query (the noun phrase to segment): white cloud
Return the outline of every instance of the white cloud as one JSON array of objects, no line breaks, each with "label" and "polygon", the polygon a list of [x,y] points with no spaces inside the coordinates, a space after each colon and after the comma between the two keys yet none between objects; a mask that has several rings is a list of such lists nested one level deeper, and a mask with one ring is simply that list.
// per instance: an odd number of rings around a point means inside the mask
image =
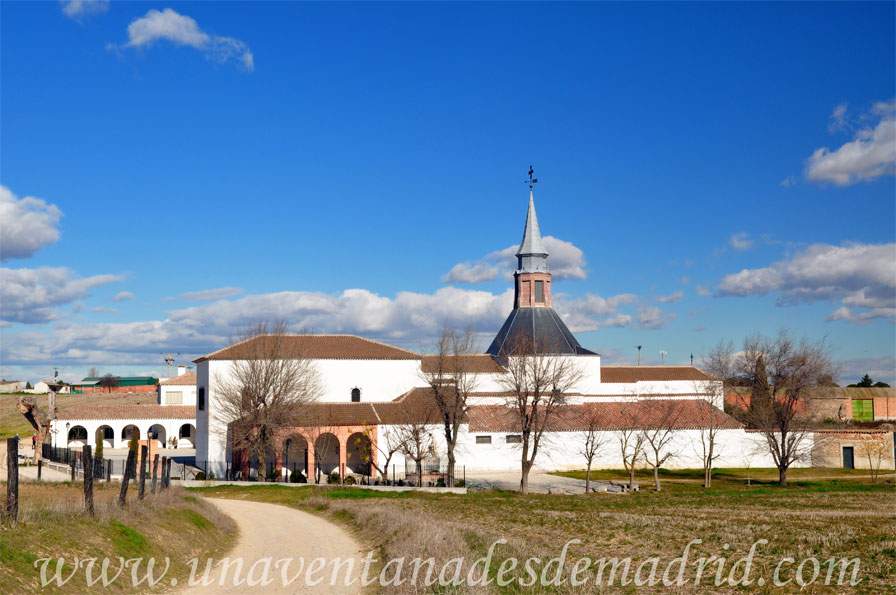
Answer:
[{"label": "white cloud", "polygon": [[664,313],[659,307],[643,307],[639,309],[638,316],[639,326],[646,329],[658,329],[664,327],[667,323],[675,318],[675,314],[670,314]]},{"label": "white cloud", "polygon": [[109,8],[110,3],[109,0],[61,0],[60,3],[62,11],[66,16],[75,20],[80,20],[83,18],[106,12]]},{"label": "white cloud", "polygon": [[730,236],[728,243],[731,248],[738,251],[744,251],[750,249],[754,243],[747,232],[737,232]]},{"label": "white cloud", "polygon": [[[808,179],[817,182],[829,182],[838,185],[848,185],[877,178],[886,175],[896,175],[896,118],[893,113],[896,102],[877,102],[872,109],[872,114],[880,119],[874,127],[862,127],[856,133],[854,139],[833,150],[826,147],[816,149],[807,161],[806,174]],[[841,121],[834,118],[839,113],[835,110],[831,120],[835,123]],[[841,117],[845,116],[845,109]]]},{"label": "white cloud", "polygon": [[108,313],[112,314],[117,313],[117,310],[113,308],[104,306],[99,306],[91,308],[91,312],[98,313]]},{"label": "white cloud", "polygon": [[846,103],[841,103],[834,108],[829,118],[828,130],[832,133],[846,129],[849,125],[846,117],[848,106]]},{"label": "white cloud", "polygon": [[212,60],[221,63],[236,61],[249,72],[254,71],[254,56],[245,42],[231,37],[211,35],[202,30],[193,18],[180,14],[172,9],[167,8],[161,11],[152,8],[143,16],[132,21],[127,27],[128,41],[123,47],[130,48],[139,48],[148,47],[161,40],[168,41],[176,45],[191,47],[198,50]]},{"label": "white cloud", "polygon": [[556,295],[554,299],[554,306],[569,327],[574,332],[584,332],[597,330],[602,326],[626,326],[631,323],[632,317],[618,311],[624,306],[630,305],[636,302],[638,297],[633,294],[625,293],[605,298],[594,294],[588,294],[582,297],[569,299],[561,294]]},{"label": "white cloud", "polygon": [[787,176],[779,182],[779,186],[785,188],[789,188],[794,186],[798,183],[794,176]]},{"label": "white cloud", "polygon": [[498,273],[498,269],[495,265],[484,262],[462,262],[454,265],[448,273],[443,277],[443,281],[448,282],[454,282],[474,284],[489,281],[497,277]]},{"label": "white cloud", "polygon": [[237,295],[243,292],[243,288],[233,287],[222,287],[182,293],[180,297],[185,300],[194,301],[214,301]]},{"label": "white cloud", "polygon": [[97,275],[89,277],[76,277],[69,269],[58,267],[42,267],[33,269],[18,269],[0,268],[0,320],[27,324],[48,322],[57,318],[56,308],[86,297],[94,287],[122,280],[118,275]]},{"label": "white cloud", "polygon": [[696,290],[697,294],[702,297],[706,297],[710,295],[711,294],[711,290],[705,286],[703,285],[697,285]]},{"label": "white cloud", "polygon": [[57,241],[60,235],[58,227],[62,214],[57,207],[41,199],[33,197],[18,198],[8,187],[0,185],[0,260],[5,261],[12,259],[29,257],[42,248]]},{"label": "white cloud", "polygon": [[887,356],[859,358],[848,358],[836,362],[839,374],[839,380],[841,385],[858,382],[864,374],[869,374],[873,380],[886,382],[892,385],[896,385],[896,357],[889,355]]},{"label": "white cloud", "polygon": [[[509,276],[516,267],[517,263],[515,255],[519,245],[514,244],[503,249],[492,252],[476,262],[462,262],[454,265],[450,271],[443,277],[444,282],[478,283],[492,280],[503,274]],[[546,249],[549,254],[548,264],[554,278],[561,279],[567,278],[582,279],[587,278],[586,265],[583,251],[572,243],[552,236],[544,236],[543,241]]]},{"label": "white cloud", "polygon": [[113,301],[118,302],[132,300],[136,297],[135,294],[129,291],[120,291],[113,297]]},{"label": "white cloud", "polygon": [[849,244],[841,246],[822,244],[812,245],[788,259],[776,262],[767,267],[745,270],[725,276],[717,289],[720,296],[741,296],[777,293],[779,305],[838,299],[842,300],[843,306],[830,315],[828,319],[862,321],[877,318],[892,318],[896,304],[896,243],[883,244]]},{"label": "white cloud", "polygon": [[656,301],[660,303],[675,303],[679,301],[683,298],[684,294],[682,290],[678,290],[670,294],[657,296]]}]

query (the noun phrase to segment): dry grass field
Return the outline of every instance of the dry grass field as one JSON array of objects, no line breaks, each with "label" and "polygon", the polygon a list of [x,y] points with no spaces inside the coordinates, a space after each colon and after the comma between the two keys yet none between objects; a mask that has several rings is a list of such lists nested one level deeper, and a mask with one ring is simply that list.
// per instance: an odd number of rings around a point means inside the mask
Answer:
[{"label": "dry grass field", "polygon": [[[489,576],[510,556],[525,558],[537,555],[545,560],[559,555],[565,543],[575,538],[582,541],[570,547],[568,559],[632,557],[632,568],[653,555],[662,558],[659,572],[695,538],[703,541],[690,549],[690,568],[696,569],[696,558],[714,555],[727,558],[723,577],[727,577],[734,560],[744,556],[758,540],[768,540],[757,548],[752,576],[770,582],[776,566],[784,556],[800,561],[814,557],[820,561],[823,582],[828,558],[860,558],[859,584],[855,586],[810,584],[806,592],[891,592],[896,584],[896,493],[892,479],[873,485],[860,480],[812,480],[804,477],[786,488],[754,482],[749,486],[740,478],[720,478],[708,492],[692,482],[668,483],[663,492],[644,491],[633,495],[527,495],[498,491],[472,492],[466,495],[439,495],[416,493],[384,493],[345,488],[295,488],[267,486],[203,488],[200,494],[275,502],[318,512],[353,527],[362,539],[386,558],[406,556],[433,557],[443,561],[460,555],[470,562],[482,556],[496,539],[505,538],[508,543],[497,548]],[[717,565],[713,565],[697,587],[692,573],[689,585],[676,591],[770,590],[755,583],[749,588],[712,584]],[[793,568],[786,564],[779,578],[792,580],[783,590],[796,591]],[[574,589],[568,582],[554,590],[562,592],[595,591],[594,585]],[[635,586],[616,583],[610,591],[633,591]],[[811,577],[812,562],[804,568],[803,583]],[[522,591],[517,584],[497,591]]]},{"label": "dry grass field", "polygon": [[[88,591],[86,572],[75,572],[72,579],[62,588],[52,585],[41,589],[39,569],[33,564],[43,558],[65,556],[64,577],[73,571],[75,559],[112,557],[112,572],[120,565],[118,558],[153,557],[163,566],[166,555],[171,561],[171,569],[153,591],[170,587],[170,578],[184,577],[189,572],[185,562],[193,556],[205,557],[222,553],[233,543],[235,527],[232,521],[198,498],[175,486],[166,492],[148,496],[141,502],[137,502],[135,486],[129,491],[128,506],[123,511],[115,505],[119,484],[96,484],[95,503],[96,515],[93,519],[83,512],[82,485],[67,483],[22,483],[20,487],[20,513],[18,525],[0,524],[0,593],[58,592],[65,593],[83,593]],[[146,585],[134,590],[127,571],[107,588],[99,584],[94,589],[112,592],[148,591]],[[5,494],[5,484],[0,484],[0,490]],[[55,563],[49,572],[52,577]]]}]

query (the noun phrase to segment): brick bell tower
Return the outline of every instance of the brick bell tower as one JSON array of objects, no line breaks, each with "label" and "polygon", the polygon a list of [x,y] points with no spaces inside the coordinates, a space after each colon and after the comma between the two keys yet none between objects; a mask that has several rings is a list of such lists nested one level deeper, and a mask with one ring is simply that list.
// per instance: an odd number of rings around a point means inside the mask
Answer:
[{"label": "brick bell tower", "polygon": [[538,180],[534,176],[534,171],[530,165],[529,172],[529,187],[530,191],[528,208],[522,241],[516,254],[518,261],[518,267],[514,273],[515,283],[515,293],[514,308],[529,307],[552,307],[551,288],[551,275],[549,271],[547,262],[548,254],[543,244],[534,203],[534,188]]},{"label": "brick bell tower", "polygon": [[537,182],[530,165],[528,183],[530,191],[528,208],[522,241],[516,254],[518,265],[514,273],[515,291],[514,307],[486,352],[495,357],[524,353],[590,355],[594,353],[581,346],[552,306],[552,277],[547,264],[548,253],[543,243],[534,203],[534,188]]}]

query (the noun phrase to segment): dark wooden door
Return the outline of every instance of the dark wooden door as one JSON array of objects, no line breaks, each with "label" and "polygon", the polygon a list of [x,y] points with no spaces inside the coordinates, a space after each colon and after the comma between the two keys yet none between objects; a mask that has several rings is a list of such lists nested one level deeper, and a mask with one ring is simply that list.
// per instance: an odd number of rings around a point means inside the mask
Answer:
[{"label": "dark wooden door", "polygon": [[854,447],[848,446],[844,446],[842,450],[843,454],[843,468],[848,469],[855,469],[854,458]]}]

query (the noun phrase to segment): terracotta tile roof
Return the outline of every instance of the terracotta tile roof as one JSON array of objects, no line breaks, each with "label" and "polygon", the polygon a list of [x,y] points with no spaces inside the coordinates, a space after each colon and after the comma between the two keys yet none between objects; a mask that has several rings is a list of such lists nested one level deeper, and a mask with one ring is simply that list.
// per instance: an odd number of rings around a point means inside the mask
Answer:
[{"label": "terracotta tile roof", "polygon": [[196,376],[195,372],[188,372],[179,376],[162,380],[158,384],[167,386],[178,385],[187,385],[192,386],[196,385]]},{"label": "terracotta tile roof", "polygon": [[[477,354],[475,355],[470,355],[446,358],[444,365],[446,371],[450,371],[459,361],[463,370],[472,373],[502,373],[504,370],[490,354]],[[422,358],[421,369],[425,372],[435,372],[438,368],[438,362],[439,356],[435,355],[427,355]]]},{"label": "terracotta tile roof", "polygon": [[639,381],[702,381],[713,379],[696,367],[688,366],[601,366],[601,383],[631,383]]},{"label": "terracotta tile roof", "polygon": [[436,423],[439,419],[439,413],[431,388],[421,387],[410,390],[393,401],[385,402],[336,403],[315,403],[302,408],[297,426],[301,427],[316,426],[364,425],[395,424],[429,422]]},{"label": "terracotta tile roof", "polygon": [[366,359],[389,360],[409,360],[420,359],[421,356],[413,352],[376,341],[352,335],[292,335],[275,338],[269,335],[254,337],[248,340],[239,342],[197,359],[194,363],[210,360],[245,359],[260,351],[263,353],[272,349],[271,341],[282,340],[279,350],[283,357],[302,357],[312,359]]},{"label": "terracotta tile roof", "polygon": [[101,405],[93,406],[87,405],[59,411],[57,415],[58,419],[80,420],[131,419],[149,420],[166,419],[195,419],[195,406],[179,406],[151,404],[119,404],[117,405]]},{"label": "terracotta tile roof", "polygon": [[[742,427],[740,423],[704,400],[652,400],[648,402],[620,402],[594,403],[565,406],[547,428],[551,431],[587,431],[589,419],[593,416],[600,430],[613,430],[658,427],[668,415],[673,418],[675,429],[697,429],[708,426],[710,421],[717,426],[726,429],[737,429]],[[518,432],[518,422],[510,409],[501,405],[473,406],[469,412],[469,432]]]}]

